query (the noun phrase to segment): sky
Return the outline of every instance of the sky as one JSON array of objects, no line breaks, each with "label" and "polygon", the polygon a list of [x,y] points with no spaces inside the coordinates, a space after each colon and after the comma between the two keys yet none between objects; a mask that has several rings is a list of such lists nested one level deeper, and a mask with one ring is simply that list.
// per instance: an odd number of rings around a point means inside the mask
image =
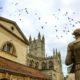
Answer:
[{"label": "sky", "polygon": [[67,45],[74,40],[74,35],[73,37],[72,33],[75,29],[80,27],[80,0],[0,0],[0,16],[1,16],[5,17],[14,21],[18,24],[20,28],[28,39],[29,39],[30,34],[34,40],[34,36],[37,40],[38,33],[40,32],[43,37],[44,34],[45,38],[45,47],[47,56],[49,56],[53,55],[53,47],[54,49],[58,48],[56,49],[61,52],[61,56],[63,68],[64,75],[68,74],[67,73],[67,68],[65,64],[65,59],[67,51]]}]

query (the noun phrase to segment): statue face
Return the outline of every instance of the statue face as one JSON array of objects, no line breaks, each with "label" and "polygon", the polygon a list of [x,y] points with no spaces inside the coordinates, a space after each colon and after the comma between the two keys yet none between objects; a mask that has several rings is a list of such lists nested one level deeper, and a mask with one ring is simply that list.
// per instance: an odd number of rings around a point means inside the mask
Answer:
[{"label": "statue face", "polygon": [[78,35],[76,36],[75,34],[75,39],[80,39],[80,35]]}]

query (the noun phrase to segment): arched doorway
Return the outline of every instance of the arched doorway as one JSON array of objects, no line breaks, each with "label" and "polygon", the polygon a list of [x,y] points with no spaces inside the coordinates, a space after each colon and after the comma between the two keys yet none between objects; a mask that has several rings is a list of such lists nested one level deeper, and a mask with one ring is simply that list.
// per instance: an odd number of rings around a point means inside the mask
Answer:
[{"label": "arched doorway", "polygon": [[30,64],[29,65],[30,67],[34,67],[34,61],[32,60],[30,60]]},{"label": "arched doorway", "polygon": [[37,61],[35,64],[35,68],[38,69],[39,67],[39,63]]},{"label": "arched doorway", "polygon": [[53,69],[53,62],[51,61],[49,61],[49,69]]},{"label": "arched doorway", "polygon": [[46,68],[47,67],[45,62],[42,62],[42,70],[45,70]]}]

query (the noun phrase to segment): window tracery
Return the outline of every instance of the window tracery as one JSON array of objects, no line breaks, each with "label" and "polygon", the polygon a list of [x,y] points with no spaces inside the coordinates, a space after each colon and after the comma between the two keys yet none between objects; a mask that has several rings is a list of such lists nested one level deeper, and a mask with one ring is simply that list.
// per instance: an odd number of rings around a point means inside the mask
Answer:
[{"label": "window tracery", "polygon": [[16,50],[13,44],[9,42],[7,42],[3,45],[2,50],[4,51],[11,54],[16,56]]}]

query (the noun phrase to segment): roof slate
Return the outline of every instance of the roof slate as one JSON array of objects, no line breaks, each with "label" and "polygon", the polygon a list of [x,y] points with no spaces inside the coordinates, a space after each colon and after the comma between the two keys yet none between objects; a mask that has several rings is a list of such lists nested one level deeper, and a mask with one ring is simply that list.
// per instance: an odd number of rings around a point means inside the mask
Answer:
[{"label": "roof slate", "polygon": [[12,61],[2,57],[0,57],[0,71],[3,70],[9,71],[15,73],[21,74],[25,76],[28,76],[38,78],[49,80],[50,79],[41,72],[37,70],[26,66]]}]

